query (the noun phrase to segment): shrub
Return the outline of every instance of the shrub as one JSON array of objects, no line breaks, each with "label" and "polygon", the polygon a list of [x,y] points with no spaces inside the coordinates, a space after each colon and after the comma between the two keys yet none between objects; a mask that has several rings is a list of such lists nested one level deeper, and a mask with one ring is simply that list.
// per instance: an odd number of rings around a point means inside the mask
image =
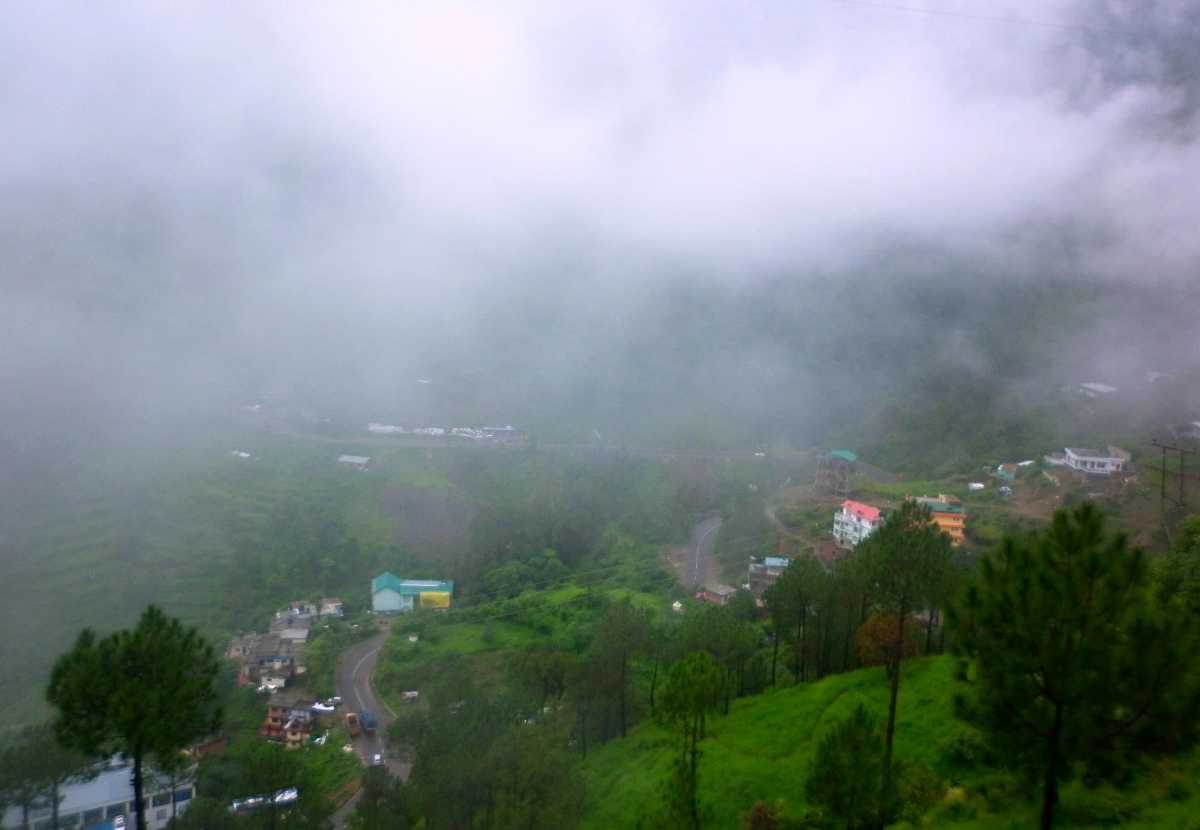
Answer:
[{"label": "shrub", "polygon": [[989,753],[988,748],[981,734],[977,730],[961,725],[952,735],[942,741],[939,746],[939,755],[955,768],[973,769],[989,763]]}]

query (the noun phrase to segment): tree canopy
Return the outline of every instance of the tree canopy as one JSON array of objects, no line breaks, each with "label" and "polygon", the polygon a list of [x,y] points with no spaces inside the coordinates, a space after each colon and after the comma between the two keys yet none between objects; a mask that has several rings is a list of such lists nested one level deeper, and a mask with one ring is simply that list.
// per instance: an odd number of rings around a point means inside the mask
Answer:
[{"label": "tree canopy", "polygon": [[155,606],[148,606],[134,629],[119,631],[100,640],[89,628],[80,633],[74,647],[56,661],[46,695],[59,714],[54,728],[60,744],[95,757],[120,752],[133,761],[137,828],[145,828],[143,789],[144,764],[148,759],[173,757],[194,740],[212,733],[221,721],[215,686],[219,665],[212,648],[197,631],[168,616]]},{"label": "tree canopy", "polygon": [[960,607],[953,611],[963,678],[970,686],[956,701],[961,714],[982,729],[1007,763],[1042,781],[1041,828],[1051,828],[1060,784],[1083,765],[1094,775],[1110,775],[1138,753],[1152,749],[1178,749],[1194,741],[1200,702],[1200,685],[1196,671],[1197,633],[1194,618],[1172,605],[1155,605],[1144,553],[1128,545],[1125,535],[1106,533],[1102,513],[1086,503],[1072,512],[1058,511],[1049,530],[1026,539],[1006,539],[997,554],[985,558]]}]

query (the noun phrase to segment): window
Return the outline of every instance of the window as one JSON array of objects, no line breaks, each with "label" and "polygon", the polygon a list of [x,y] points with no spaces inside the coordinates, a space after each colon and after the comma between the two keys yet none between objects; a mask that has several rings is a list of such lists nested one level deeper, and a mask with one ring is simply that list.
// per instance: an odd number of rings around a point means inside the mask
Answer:
[{"label": "window", "polygon": [[161,793],[153,796],[152,803],[154,807],[159,807],[170,803],[171,799],[170,793]]},{"label": "window", "polygon": [[61,828],[68,828],[77,826],[80,822],[80,813],[72,813],[59,817],[58,826]]},{"label": "window", "polygon": [[106,819],[111,819],[117,816],[124,816],[126,813],[126,806],[123,802],[118,804],[109,805],[106,811],[105,816]]},{"label": "window", "polygon": [[193,793],[192,788],[187,788],[176,791],[174,795],[176,803],[187,801],[192,797]]},{"label": "window", "polygon": [[96,808],[83,812],[82,821],[85,826],[100,822],[103,817],[103,808]]}]

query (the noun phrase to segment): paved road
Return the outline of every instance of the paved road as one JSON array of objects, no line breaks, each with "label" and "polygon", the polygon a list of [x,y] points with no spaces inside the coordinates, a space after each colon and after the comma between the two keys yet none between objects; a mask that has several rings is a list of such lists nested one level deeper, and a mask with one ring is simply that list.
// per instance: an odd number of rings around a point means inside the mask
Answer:
[{"label": "paved road", "polygon": [[694,587],[701,588],[705,586],[708,569],[708,565],[713,553],[717,536],[722,520],[719,516],[713,516],[705,519],[693,527],[689,548],[689,559],[687,569],[687,582]]},{"label": "paved road", "polygon": [[[411,770],[411,763],[389,756],[387,742],[388,731],[395,719],[394,713],[375,695],[371,682],[379,652],[388,633],[382,632],[347,649],[339,658],[335,676],[336,692],[342,699],[341,713],[369,711],[375,715],[378,724],[375,736],[364,734],[353,740],[354,749],[364,764],[369,764],[376,753],[383,755],[390,773],[406,781]],[[334,826],[341,829],[358,799],[357,795],[345,803],[333,816]]]}]

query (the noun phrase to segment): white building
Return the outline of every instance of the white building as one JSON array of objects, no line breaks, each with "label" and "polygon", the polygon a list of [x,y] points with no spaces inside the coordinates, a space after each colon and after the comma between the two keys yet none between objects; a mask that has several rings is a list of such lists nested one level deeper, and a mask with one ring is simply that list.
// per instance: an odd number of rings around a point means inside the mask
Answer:
[{"label": "white building", "polygon": [[838,544],[847,547],[853,547],[866,538],[882,523],[881,512],[878,508],[852,500],[846,500],[839,511],[834,515],[833,535]]},{"label": "white building", "polygon": [[1106,384],[1098,382],[1086,382],[1079,384],[1079,390],[1085,397],[1094,398],[1108,396],[1118,391],[1116,387]]},{"label": "white building", "polygon": [[371,461],[370,457],[351,455],[340,455],[336,462],[341,465],[364,470],[368,468]]},{"label": "white building", "polygon": [[1107,475],[1124,470],[1129,460],[1129,454],[1111,445],[1106,452],[1088,448],[1065,447],[1065,466],[1084,473],[1096,475]]},{"label": "white building", "polygon": [[[123,817],[125,826],[131,828],[136,823],[131,764],[117,764],[104,769],[94,780],[67,785],[61,789],[62,799],[59,808],[59,827],[84,829],[113,827],[118,816]],[[176,812],[181,813],[186,809],[194,795],[194,787],[191,783],[179,786],[174,792],[153,790],[148,787],[145,791],[147,830],[163,830],[171,820],[173,799]],[[51,826],[51,811],[48,806],[30,812],[29,827],[33,830],[48,830]],[[22,813],[20,808],[11,807],[3,814],[0,827],[9,830],[21,827]]]}]

